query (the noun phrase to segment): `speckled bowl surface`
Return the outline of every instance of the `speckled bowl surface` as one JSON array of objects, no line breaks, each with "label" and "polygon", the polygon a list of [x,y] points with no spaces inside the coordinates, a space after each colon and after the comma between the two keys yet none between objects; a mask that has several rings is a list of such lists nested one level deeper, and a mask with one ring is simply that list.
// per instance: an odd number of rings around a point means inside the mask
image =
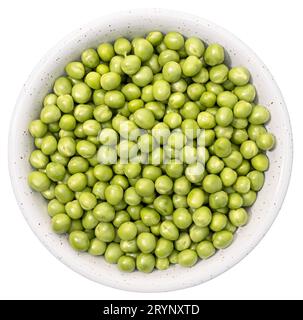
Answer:
[{"label": "speckled bowl surface", "polygon": [[[147,9],[123,12],[101,18],[75,31],[61,41],[39,62],[22,89],[12,119],[9,140],[9,166],[13,188],[19,205],[32,230],[53,255],[72,269],[90,279],[115,288],[134,291],[151,292],[175,290],[200,284],[217,276],[230,268],[247,255],[263,237],[277,216],[286,193],[290,177],[292,161],[292,143],[291,128],[286,107],[279,89],[265,65],[259,59],[254,52],[233,35],[220,27],[199,17],[178,12],[155,9]],[[78,253],[71,249],[65,236],[59,236],[52,232],[46,202],[38,193],[31,191],[27,184],[27,176],[31,169],[28,159],[33,147],[33,141],[27,131],[29,122],[38,117],[43,98],[51,89],[55,78],[62,74],[66,63],[79,58],[81,51],[89,47],[96,47],[100,42],[113,40],[120,36],[131,37],[142,35],[152,30],[160,30],[164,32],[175,30],[187,36],[198,36],[206,42],[217,42],[225,47],[229,66],[244,65],[250,70],[253,82],[257,89],[259,102],[269,108],[272,117],[267,127],[277,136],[277,147],[269,154],[271,165],[266,174],[265,184],[250,212],[250,220],[248,225],[238,230],[233,243],[229,248],[219,251],[210,259],[201,261],[191,268],[183,268],[175,265],[164,271],[155,271],[150,274],[136,272],[129,274],[121,273],[115,265],[107,264],[102,257],[94,257],[84,253]]]}]

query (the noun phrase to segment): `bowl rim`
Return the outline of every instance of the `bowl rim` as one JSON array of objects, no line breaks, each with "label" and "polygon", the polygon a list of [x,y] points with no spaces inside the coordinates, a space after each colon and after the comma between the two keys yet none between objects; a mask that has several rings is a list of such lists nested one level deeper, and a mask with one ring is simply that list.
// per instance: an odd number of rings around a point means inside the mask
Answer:
[{"label": "bowl rim", "polygon": [[[224,36],[233,38],[234,41],[250,52],[251,56],[260,64],[265,66],[263,70],[267,76],[271,78],[277,95],[282,102],[281,106],[289,132],[283,167],[281,170],[281,178],[284,182],[279,193],[280,197],[277,200],[275,211],[270,220],[259,235],[254,240],[253,246],[244,248],[243,250],[228,268],[222,268],[206,280],[201,280],[189,285],[178,285],[173,288],[169,288],[157,290],[148,289],[144,287],[144,284],[140,286],[136,285],[130,288],[121,287],[113,282],[109,283],[95,278],[90,274],[77,267],[70,261],[63,259],[59,259],[55,249],[36,232],[29,220],[26,206],[20,205],[21,195],[18,191],[18,178],[15,173],[13,164],[15,157],[14,149],[12,146],[15,139],[16,132],[14,129],[17,116],[17,112],[21,105],[25,90],[21,90],[11,116],[8,139],[8,167],[13,191],[19,207],[26,221],[36,236],[40,241],[57,259],[76,272],[95,282],[121,290],[141,292],[154,292],[178,290],[193,286],[198,285],[216,277],[234,266],[253,250],[266,234],[278,215],[286,195],[291,177],[293,158],[293,137],[289,114],[283,97],[281,91],[269,70],[255,52],[241,40],[231,32],[211,21],[200,16],[180,11],[158,8],[153,8],[148,11],[163,16],[172,15],[178,19],[190,19],[207,24],[213,27]],[[70,32],[64,37],[49,49],[35,66],[25,82],[24,86],[29,85],[34,77],[34,75],[40,71],[43,66],[43,61],[49,56],[53,56],[59,47],[62,47],[67,39],[74,37],[79,33],[79,28]],[[146,15],[146,9],[141,8],[137,9],[118,11],[110,14],[102,15],[100,17],[80,26],[84,29],[88,29],[98,23],[103,16],[106,20],[117,18],[117,16],[128,16],[131,20],[137,15],[143,14]]]}]

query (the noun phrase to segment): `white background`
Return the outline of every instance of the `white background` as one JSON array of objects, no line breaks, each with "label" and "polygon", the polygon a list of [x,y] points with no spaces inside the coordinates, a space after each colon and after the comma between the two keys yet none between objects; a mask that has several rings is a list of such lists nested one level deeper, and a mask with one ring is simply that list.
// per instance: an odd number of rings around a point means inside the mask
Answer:
[{"label": "white background", "polygon": [[0,226],[0,299],[135,299],[276,299],[303,298],[303,267],[302,242],[303,238],[302,185],[302,159],[303,155],[302,134],[303,41],[302,36],[303,25],[301,0],[286,1],[242,0],[217,1],[177,0],[171,1],[155,0],[147,2],[154,7],[165,7],[200,15],[219,24],[235,34],[256,52],[270,69],[282,91],[288,107],[293,127],[295,154],[292,178],[288,193],[279,216],[266,236],[252,253],[228,272],[205,284],[187,289],[173,292],[154,294],[131,293],[109,288],[90,281],[67,268],[49,253],[30,230],[16,204],[10,184],[7,161],[7,138],[10,118],[19,91],[34,66],[50,47],[72,30],[93,19],[118,10],[141,7],[145,1],[123,1],[77,0],[28,1],[6,0],[0,2],[0,117],[0,178],[1,219]]}]

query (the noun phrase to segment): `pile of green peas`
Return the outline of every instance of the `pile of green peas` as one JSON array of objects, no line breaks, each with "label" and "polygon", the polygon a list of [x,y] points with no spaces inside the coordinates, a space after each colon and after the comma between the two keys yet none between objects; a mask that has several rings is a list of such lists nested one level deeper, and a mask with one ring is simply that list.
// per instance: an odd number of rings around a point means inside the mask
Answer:
[{"label": "pile of green peas", "polygon": [[132,39],[120,38],[113,43],[101,43],[97,49],[90,48],[82,52],[80,60],[68,63],[65,68],[65,74],[55,80],[52,92],[45,96],[39,119],[32,121],[29,125],[29,131],[34,139],[35,150],[31,154],[29,160],[34,170],[28,176],[29,186],[48,200],[48,212],[54,232],[69,235],[69,243],[76,250],[104,257],[107,262],[117,264],[120,271],[131,272],[137,270],[148,273],[155,269],[163,270],[176,263],[189,268],[200,259],[210,258],[217,250],[226,248],[232,243],[234,231],[248,222],[249,216],[246,208],[252,205],[264,183],[264,173],[270,165],[265,152],[275,146],[275,137],[263,127],[271,118],[267,108],[255,103],[256,91],[250,80],[250,72],[243,66],[230,67],[224,64],[225,56],[224,48],[216,42],[207,46],[197,37],[184,38],[180,33],[152,31],[146,37]]}]

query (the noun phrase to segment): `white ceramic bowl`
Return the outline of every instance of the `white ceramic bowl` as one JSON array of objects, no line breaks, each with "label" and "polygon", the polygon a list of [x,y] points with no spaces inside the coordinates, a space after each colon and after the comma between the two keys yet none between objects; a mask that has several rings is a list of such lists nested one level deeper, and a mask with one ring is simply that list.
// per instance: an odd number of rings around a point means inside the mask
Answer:
[{"label": "white ceramic bowl", "polygon": [[[156,9],[146,9],[123,12],[101,18],[73,32],[49,51],[36,67],[22,89],[12,119],[9,140],[9,168],[13,187],[19,206],[32,230],[53,255],[72,269],[90,279],[115,288],[134,291],[150,292],[174,290],[197,285],[215,277],[232,267],[250,252],[263,237],[277,216],[286,193],[291,173],[292,157],[292,139],[289,118],[280,90],[266,67],[254,52],[233,35],[215,24],[198,17],[178,12]],[[55,78],[62,74],[66,63],[79,58],[81,51],[89,47],[96,47],[100,42],[111,41],[120,36],[131,37],[143,35],[152,30],[160,30],[164,32],[175,30],[187,36],[198,36],[206,42],[217,42],[225,47],[229,65],[244,65],[250,70],[253,82],[257,89],[259,102],[270,109],[272,118],[267,127],[277,138],[277,146],[269,155],[271,164],[266,176],[265,184],[250,212],[250,220],[247,226],[239,229],[232,245],[206,261],[201,261],[191,268],[185,268],[174,266],[165,271],[155,271],[148,275],[138,272],[127,274],[119,272],[116,266],[108,264],[100,257],[93,257],[85,253],[78,253],[71,249],[65,236],[59,236],[53,233],[50,227],[50,219],[47,213],[46,203],[38,193],[31,191],[27,184],[27,175],[32,170],[28,162],[29,155],[33,148],[33,141],[27,131],[29,122],[38,117],[43,98],[50,90]]]}]

